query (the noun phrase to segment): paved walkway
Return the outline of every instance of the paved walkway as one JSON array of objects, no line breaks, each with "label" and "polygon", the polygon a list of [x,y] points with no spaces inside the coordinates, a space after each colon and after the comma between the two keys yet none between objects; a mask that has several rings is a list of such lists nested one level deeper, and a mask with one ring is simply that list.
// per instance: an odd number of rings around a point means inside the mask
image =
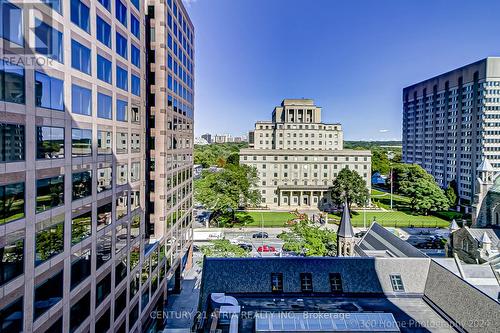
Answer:
[{"label": "paved walkway", "polygon": [[201,260],[197,257],[193,257],[193,265],[192,269],[184,274],[184,278],[182,284],[182,289],[180,294],[172,295],[168,295],[168,303],[165,310],[167,318],[166,323],[166,329],[191,329],[194,318],[198,310],[199,295],[201,280],[201,268],[197,265],[196,261]]}]

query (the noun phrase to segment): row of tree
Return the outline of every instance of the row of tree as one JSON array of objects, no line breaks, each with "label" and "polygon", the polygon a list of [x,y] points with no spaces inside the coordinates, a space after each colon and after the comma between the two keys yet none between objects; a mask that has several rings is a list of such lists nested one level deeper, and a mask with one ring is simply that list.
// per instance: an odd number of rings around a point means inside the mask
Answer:
[{"label": "row of tree", "polygon": [[249,144],[245,143],[225,143],[223,144],[195,145],[194,153],[194,164],[199,164],[203,166],[203,168],[207,168],[211,166],[224,167],[228,164],[239,164],[239,153],[240,149],[247,148]]}]

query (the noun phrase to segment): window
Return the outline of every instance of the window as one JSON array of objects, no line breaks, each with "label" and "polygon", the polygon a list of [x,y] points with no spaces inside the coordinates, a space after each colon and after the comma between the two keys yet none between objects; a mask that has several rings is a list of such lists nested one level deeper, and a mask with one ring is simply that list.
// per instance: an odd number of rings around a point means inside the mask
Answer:
[{"label": "window", "polygon": [[98,0],[99,3],[101,3],[101,5],[109,11],[110,11],[110,7],[111,3],[110,0]]},{"label": "window", "polygon": [[106,332],[109,330],[110,326],[110,322],[111,318],[110,313],[110,308],[108,308],[100,318],[96,321],[95,326],[95,332]]},{"label": "window", "polygon": [[140,52],[139,48],[138,48],[132,44],[131,45],[131,63],[138,68],[140,68]]},{"label": "window", "polygon": [[138,96],[142,95],[141,94],[140,78],[137,76],[132,74],[131,77],[131,91],[134,95]]},{"label": "window", "polygon": [[64,214],[49,218],[49,219],[36,224],[35,247],[35,266],[36,266],[53,257],[63,252],[64,248]]},{"label": "window", "polygon": [[97,75],[98,79],[99,79],[110,84],[112,83],[112,78],[111,61],[110,61],[104,57],[98,54],[97,57]]},{"label": "window", "polygon": [[131,196],[130,201],[131,211],[133,211],[138,208],[140,207],[140,191],[136,190],[138,191],[131,191]]},{"label": "window", "polygon": [[25,159],[25,129],[24,125],[10,124],[0,124],[0,162],[8,162],[21,161]]},{"label": "window", "polygon": [[[111,200],[110,202],[104,204],[100,204],[97,209],[97,230],[100,230],[107,225],[111,224],[112,204]],[[112,198],[108,198],[109,201]]]},{"label": "window", "polygon": [[340,273],[330,273],[329,278],[330,276],[330,283],[331,291],[334,293],[342,292],[343,290],[342,286],[342,282]]},{"label": "window", "polygon": [[25,104],[25,72],[23,67],[9,63],[0,59],[0,101],[2,101],[20,104]]},{"label": "window", "polygon": [[127,133],[117,132],[116,153],[119,154],[127,153],[128,151],[128,135]]},{"label": "window", "polygon": [[123,185],[127,184],[128,176],[128,165],[126,164],[121,164],[117,165],[117,185]]},{"label": "window", "polygon": [[72,128],[72,157],[76,157],[91,156],[92,154],[92,130],[88,129],[82,129]]},{"label": "window", "polygon": [[132,106],[131,109],[131,119],[132,123],[140,123],[140,108],[137,106]]},{"label": "window", "polygon": [[310,273],[300,273],[301,285],[301,291],[304,292],[311,292],[313,291],[312,278],[312,274]]},{"label": "window", "polygon": [[64,158],[64,128],[56,127],[37,127],[37,159],[47,159]]},{"label": "window", "polygon": [[98,130],[97,141],[97,145],[98,155],[112,154],[112,131]]},{"label": "window", "polygon": [[123,248],[127,246],[127,239],[128,235],[127,232],[128,232],[126,223],[124,223],[117,226],[115,236],[116,234],[115,241],[115,253],[116,253],[120,252]]},{"label": "window", "polygon": [[85,31],[89,33],[90,33],[89,7],[88,7],[79,0],[71,0],[71,21]]},{"label": "window", "polygon": [[106,297],[110,294],[111,288],[111,275],[109,272],[105,277],[96,284],[96,304],[99,304],[103,302]]},{"label": "window", "polygon": [[0,245],[0,256],[2,269],[0,271],[0,286],[2,286],[8,282],[16,278],[24,273],[24,245],[23,232],[15,232],[7,234],[3,239],[4,240]]},{"label": "window", "polygon": [[136,322],[138,318],[139,314],[139,307],[138,309],[139,303],[137,302],[132,309],[129,314],[129,327],[133,327],[133,326]]},{"label": "window", "polygon": [[128,114],[127,109],[128,111],[128,105],[127,101],[126,101],[118,99],[116,101],[116,120],[123,121],[128,121]]},{"label": "window", "polygon": [[139,11],[140,7],[140,0],[131,0],[131,2]]},{"label": "window", "polygon": [[89,89],[73,84],[72,87],[72,113],[90,116],[92,115],[92,91]]},{"label": "window", "polygon": [[131,151],[132,153],[136,152],[140,152],[141,148],[140,141],[140,134],[134,133],[132,133],[131,136]]},{"label": "window", "polygon": [[125,5],[119,0],[116,0],[115,5],[115,11],[116,17],[126,28],[127,24],[127,9]]},{"label": "window", "polygon": [[97,253],[96,260],[96,269],[98,269],[105,263],[109,260],[111,259],[112,239],[112,232],[110,229],[110,231],[104,234],[97,239],[97,244],[96,248]]},{"label": "window", "polygon": [[127,39],[118,32],[116,32],[116,52],[121,56],[126,59],[127,59],[128,55],[128,43]]},{"label": "window", "polygon": [[116,220],[118,220],[127,215],[128,211],[128,193],[129,192],[125,191],[121,195],[117,195],[116,204]]},{"label": "window", "polygon": [[54,177],[36,180],[36,213],[42,212],[49,209],[60,206],[64,204],[64,175]]},{"label": "window", "polygon": [[110,119],[112,118],[112,97],[102,93],[98,93],[97,96],[97,115],[99,118]]},{"label": "window", "polygon": [[391,284],[394,292],[405,292],[403,282],[401,276],[402,275],[397,274],[393,275],[390,275]]},{"label": "window", "polygon": [[112,189],[112,168],[110,167],[104,167],[106,168],[101,168],[97,169],[97,193],[99,193],[103,191]]},{"label": "window", "polygon": [[35,51],[59,62],[62,64],[64,59],[63,58],[63,34],[59,31],[52,27],[46,23],[36,19],[35,22]]},{"label": "window", "polygon": [[126,306],[126,290],[127,289],[123,290],[121,294],[116,298],[115,303],[115,319],[122,313]]},{"label": "window", "polygon": [[88,248],[74,252],[71,256],[71,290],[83,281],[90,276],[91,272],[91,261],[92,263],[91,248]]},{"label": "window", "polygon": [[72,60],[72,68],[76,69],[91,76],[91,50],[78,42],[72,39],[72,48],[71,52],[72,52],[71,56]]},{"label": "window", "polygon": [[132,220],[130,226],[130,234],[131,240],[132,240],[138,237],[140,232],[140,217],[139,215],[135,215]]},{"label": "window", "polygon": [[96,29],[97,37],[98,41],[99,41],[108,47],[111,48],[111,26],[107,23],[99,16],[97,16],[96,19]]},{"label": "window", "polygon": [[[43,4],[44,3],[59,13],[61,13],[62,8],[61,7],[61,0],[42,0]],[[48,332],[54,332],[52,331],[48,330],[50,331]]]},{"label": "window", "polygon": [[131,19],[131,26],[130,28],[133,35],[139,39],[140,39],[140,24],[139,19],[138,19],[131,13],[130,17]]},{"label": "window", "polygon": [[283,292],[283,274],[281,273],[271,273],[271,288],[272,292]]},{"label": "window", "polygon": [[4,21],[0,25],[0,36],[4,39],[19,45],[24,45],[23,28],[23,20],[22,9],[12,4],[7,1],[2,1],[0,4],[0,16],[2,21]]},{"label": "window", "polygon": [[51,77],[45,74],[39,72],[35,72],[35,104],[36,106],[54,110],[64,111],[64,87],[63,80]]},{"label": "window", "polygon": [[39,284],[35,286],[34,297],[34,319],[36,320],[40,315],[44,313],[60,301],[62,300],[63,294],[63,270],[60,271],[48,279]]},{"label": "window", "polygon": [[90,290],[79,300],[71,306],[70,311],[70,333],[74,332],[90,314]]},{"label": "window", "polygon": [[16,300],[0,309],[0,327],[2,327],[2,332],[23,332],[23,297],[21,297]]},{"label": "window", "polygon": [[92,194],[92,171],[85,171],[81,172],[72,174],[72,196],[73,200],[84,198]]},{"label": "window", "polygon": [[117,65],[116,68],[116,79],[117,81],[116,86],[119,88],[127,91],[128,89],[128,71]]},{"label": "window", "polygon": [[132,162],[131,165],[131,180],[132,182],[139,181],[140,179],[140,162]]},{"label": "window", "polygon": [[126,255],[124,256],[119,261],[118,259],[118,263],[115,267],[115,286],[116,286],[127,277],[127,257]]},{"label": "window", "polygon": [[20,183],[17,183],[0,186],[0,225],[16,220],[20,219],[25,217],[25,195],[24,197],[25,186],[24,182]]},{"label": "window", "polygon": [[[82,214],[78,211],[73,211],[73,214],[80,214],[76,216],[73,216],[71,224],[71,244],[73,245],[77,244],[91,235],[92,217],[92,211],[90,210]],[[90,208],[92,207],[87,207]]]}]

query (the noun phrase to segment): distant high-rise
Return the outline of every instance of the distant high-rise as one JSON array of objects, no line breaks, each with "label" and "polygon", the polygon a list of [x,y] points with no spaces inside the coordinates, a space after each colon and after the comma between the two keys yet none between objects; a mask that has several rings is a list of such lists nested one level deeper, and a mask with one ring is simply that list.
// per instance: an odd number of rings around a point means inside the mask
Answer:
[{"label": "distant high-rise", "polygon": [[486,156],[495,171],[500,171],[500,58],[489,57],[479,61],[407,87],[403,91],[403,160],[407,163],[417,163],[434,176],[440,186],[447,187],[450,182],[456,180],[460,202],[466,206],[470,205],[475,194],[475,181],[478,175],[477,168]]},{"label": "distant high-rise", "polygon": [[[0,9],[0,116],[0,332],[155,332],[163,323],[150,315],[153,311],[162,310],[169,280],[176,290],[180,281],[180,271],[189,261],[192,179],[192,133],[193,27],[180,0],[157,1],[123,0],[53,0],[49,1],[1,1]],[[158,64],[156,86],[150,71],[155,50],[163,57],[162,70]],[[170,101],[164,107],[151,105],[155,92],[157,100]],[[153,211],[154,201],[164,197],[166,204]],[[172,92],[166,77],[167,71],[175,82]],[[155,180],[168,188],[154,187]],[[156,23],[156,37],[150,22]]]},{"label": "distant high-rise", "polygon": [[356,171],[365,181],[370,188],[371,166],[371,155],[370,151],[343,149],[343,132],[340,124],[329,124],[321,122],[321,107],[316,106],[312,99],[286,99],[272,112],[272,121],[259,121],[255,123],[255,129],[249,133],[249,148],[240,150],[240,163],[256,167],[260,178],[259,188],[262,196],[262,204],[267,206],[287,208],[292,207],[313,207],[328,208],[332,205],[330,191],[333,180],[344,167]]},{"label": "distant high-rise", "polygon": [[206,140],[208,144],[211,144],[212,142],[212,135],[208,133],[204,134],[200,137]]}]

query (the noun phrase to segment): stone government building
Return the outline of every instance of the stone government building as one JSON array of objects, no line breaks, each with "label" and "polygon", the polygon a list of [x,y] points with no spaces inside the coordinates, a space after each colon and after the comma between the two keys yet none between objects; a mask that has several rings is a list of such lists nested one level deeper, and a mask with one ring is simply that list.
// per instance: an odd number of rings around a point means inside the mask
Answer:
[{"label": "stone government building", "polygon": [[263,205],[274,208],[307,207],[314,207],[325,209],[331,207],[330,188],[333,181],[342,168],[348,168],[357,171],[370,188],[371,166],[371,152],[363,150],[343,150],[343,132],[340,124],[331,124],[323,123],[321,119],[322,108],[315,105],[313,99],[284,99],[280,105],[274,108],[271,121],[257,121],[254,130],[249,132],[249,148],[240,150],[240,163],[256,167],[260,178],[260,185]]}]

